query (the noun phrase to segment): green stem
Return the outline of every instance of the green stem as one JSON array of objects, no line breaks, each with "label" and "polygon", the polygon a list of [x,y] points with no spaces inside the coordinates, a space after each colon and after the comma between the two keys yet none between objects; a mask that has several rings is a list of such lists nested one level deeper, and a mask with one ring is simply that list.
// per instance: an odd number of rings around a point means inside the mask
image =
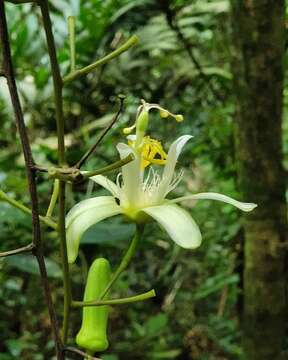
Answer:
[{"label": "green stem", "polygon": [[92,357],[93,359],[94,352],[87,350],[86,349],[87,356],[87,360],[91,360]]},{"label": "green stem", "polygon": [[72,301],[72,307],[76,307],[74,308],[81,307],[95,306],[110,305],[116,305],[132,303],[149,299],[156,296],[155,290],[153,289],[145,293],[129,297],[124,298],[107,300],[103,300],[87,301],[88,302],[82,301]]},{"label": "green stem", "polygon": [[[53,80],[55,111],[57,127],[58,151],[58,158],[59,166],[61,167],[65,166],[65,154],[64,131],[63,101],[62,96],[62,90],[63,84],[57,57],[53,33],[52,30],[52,25],[49,12],[48,1],[46,0],[42,0],[39,4],[41,10],[44,28],[46,36],[47,45],[51,66],[51,71]],[[68,333],[68,325],[71,302],[71,288],[69,272],[69,267],[67,254],[65,222],[65,182],[61,180],[59,182],[59,203],[58,226],[58,230],[60,241],[60,249],[63,273],[64,301],[63,320],[62,337],[64,345],[67,341]]]},{"label": "green stem", "polygon": [[75,41],[75,17],[73,16],[69,16],[68,19],[68,30],[69,36],[70,54],[70,60],[71,72],[72,74],[75,70],[76,68],[76,60]]},{"label": "green stem", "polygon": [[[5,193],[1,190],[0,191],[0,200],[4,201],[8,203],[14,207],[21,210],[23,212],[27,214],[31,215],[32,213],[31,209],[27,207],[18,201],[10,197]],[[39,216],[40,221],[41,221],[47,225],[55,230],[57,230],[57,224],[52,220],[48,218],[43,216]]]},{"label": "green stem", "polygon": [[137,44],[139,40],[137,36],[133,35],[130,39],[117,49],[104,57],[89,65],[81,69],[77,70],[74,71],[67,75],[63,80],[65,84],[66,84],[82,76],[91,72],[97,68],[99,66],[107,63],[108,62],[121,54],[126,51],[133,46]]},{"label": "green stem", "polygon": [[81,172],[79,169],[73,168],[60,168],[52,167],[47,169],[49,177],[53,179],[58,179],[67,182],[78,182],[96,175],[103,174],[111,171],[121,167],[135,159],[134,155],[131,153],[125,158],[109,165],[105,167],[95,170],[89,171],[85,171]]},{"label": "green stem", "polygon": [[82,174],[84,179],[86,179],[97,175],[106,173],[121,167],[135,159],[134,155],[132,153],[123,159],[109,165],[105,167],[95,170],[84,172],[80,174]]},{"label": "green stem", "polygon": [[143,232],[144,228],[143,226],[137,225],[135,234],[133,238],[127,251],[122,259],[120,264],[116,270],[113,274],[110,281],[100,296],[98,300],[101,301],[105,296],[119,277],[124,270],[126,269],[135,253],[136,247],[140,239]]},{"label": "green stem", "polygon": [[48,174],[50,178],[54,179],[58,179],[64,182],[72,182],[79,181],[83,179],[83,177],[79,169],[77,169],[71,168],[73,169],[51,167],[51,168],[48,169]]},{"label": "green stem", "polygon": [[57,179],[55,179],[53,187],[52,197],[51,195],[50,203],[47,210],[46,217],[51,217],[57,201],[59,193],[59,180]]},{"label": "green stem", "polygon": [[31,243],[27,245],[16,249],[3,252],[0,253],[0,258],[3,257],[13,256],[14,255],[24,253],[33,251],[35,248],[35,244]]},{"label": "green stem", "polygon": [[62,335],[64,345],[67,341],[68,335],[68,325],[72,298],[71,295],[71,287],[69,271],[69,267],[67,253],[66,240],[65,217],[65,182],[61,181],[59,183],[59,211],[58,222],[60,241],[60,249],[62,262],[63,274],[64,296],[63,322],[62,329]]}]

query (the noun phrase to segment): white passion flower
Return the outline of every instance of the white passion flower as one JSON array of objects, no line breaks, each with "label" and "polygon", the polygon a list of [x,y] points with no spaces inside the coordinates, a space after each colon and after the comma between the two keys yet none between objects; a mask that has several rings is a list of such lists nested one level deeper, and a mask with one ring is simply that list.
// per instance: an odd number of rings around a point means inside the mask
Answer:
[{"label": "white passion flower", "polygon": [[[192,249],[198,247],[201,243],[201,233],[196,223],[187,211],[176,204],[188,199],[197,200],[204,199],[221,201],[232,205],[247,213],[252,210],[258,205],[251,203],[243,203],[221,194],[211,192],[194,194],[170,200],[165,197],[175,188],[183,176],[183,172],[175,173],[175,167],[179,156],[185,144],[193,136],[183,135],[173,142],[167,155],[164,151],[160,142],[146,135],[149,119],[149,110],[158,109],[162,118],[173,117],[179,122],[183,120],[182,115],[174,115],[156,104],[149,104],[142,100],[142,104],[138,109],[135,123],[132,127],[124,129],[129,144],[119,143],[117,149],[122,159],[133,153],[135,159],[122,167],[122,171],[118,175],[115,183],[100,174],[90,178],[109,191],[112,196],[101,196],[82,201],[74,206],[66,216],[68,263],[73,263],[77,257],[80,240],[85,231],[93,225],[107,218],[120,214],[124,215],[134,222],[141,224],[153,219],[163,227],[174,242],[184,248]],[[147,167],[152,164],[164,165],[161,175],[151,167],[146,171]],[[133,135],[130,134],[135,128],[137,132]]]}]

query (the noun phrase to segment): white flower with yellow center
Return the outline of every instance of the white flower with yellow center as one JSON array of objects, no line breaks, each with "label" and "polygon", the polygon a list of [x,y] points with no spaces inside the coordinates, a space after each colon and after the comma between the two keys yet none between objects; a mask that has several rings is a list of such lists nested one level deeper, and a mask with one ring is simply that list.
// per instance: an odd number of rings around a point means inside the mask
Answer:
[{"label": "white flower with yellow center", "polygon": [[[197,225],[188,212],[175,204],[184,200],[194,200],[205,199],[216,200],[228,203],[246,212],[253,210],[258,205],[251,203],[243,203],[221,194],[215,193],[200,193],[178,198],[172,200],[165,198],[177,185],[182,178],[183,172],[175,174],[175,168],[177,160],[185,144],[192,136],[184,135],[175,140],[170,147],[168,154],[164,151],[160,142],[145,135],[149,120],[149,110],[158,109],[162,118],[171,116],[181,123],[183,119],[182,115],[175,115],[155,104],[149,104],[142,100],[142,104],[138,109],[135,125],[130,128],[123,129],[128,136],[128,144],[120,143],[116,147],[122,160],[133,152],[135,159],[124,166],[115,183],[100,174],[90,178],[109,191],[113,196],[101,196],[82,201],[73,207],[69,212],[66,218],[68,262],[73,263],[77,257],[80,240],[85,231],[93,225],[105,219],[122,213],[131,220],[139,224],[147,222],[154,218],[166,231],[173,241],[182,247],[192,249],[198,247],[201,242],[201,234]],[[151,167],[146,173],[145,169],[152,164],[165,165],[161,175]],[[129,135],[135,129],[136,135]]]}]

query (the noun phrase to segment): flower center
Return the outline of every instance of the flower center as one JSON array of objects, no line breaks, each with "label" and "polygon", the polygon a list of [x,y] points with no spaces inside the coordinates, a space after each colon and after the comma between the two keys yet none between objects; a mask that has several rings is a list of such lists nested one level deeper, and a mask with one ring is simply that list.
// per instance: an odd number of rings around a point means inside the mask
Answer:
[{"label": "flower center", "polygon": [[[138,148],[141,158],[141,168],[143,169],[152,164],[164,165],[165,164],[167,159],[167,155],[162,146],[161,142],[155,139],[150,138],[150,136],[145,136],[142,140],[142,142],[140,148]],[[135,140],[128,140],[128,145],[132,147],[133,148],[135,148]]]},{"label": "flower center", "polygon": [[[170,117],[174,118],[177,122],[182,122],[184,117],[180,114],[174,114],[163,108],[157,104],[153,104],[147,103],[142,99],[142,104],[138,109],[135,123],[131,127],[127,127],[123,129],[123,133],[127,135],[128,141],[128,145],[136,151],[141,159],[141,168],[142,170],[151,164],[165,165],[167,159],[167,155],[162,146],[160,141],[151,138],[145,135],[149,124],[149,111],[153,109],[158,110],[161,118],[164,119]],[[131,134],[134,129],[136,130],[134,135]]]}]

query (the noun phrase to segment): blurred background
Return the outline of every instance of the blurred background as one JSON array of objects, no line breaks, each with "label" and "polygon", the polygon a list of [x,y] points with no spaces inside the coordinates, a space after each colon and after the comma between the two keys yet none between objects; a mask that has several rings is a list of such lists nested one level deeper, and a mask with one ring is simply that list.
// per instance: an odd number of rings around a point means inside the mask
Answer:
[{"label": "blurred background", "polygon": [[[269,47],[269,31],[280,38],[273,60],[283,61],[284,34],[277,34],[283,23],[284,6],[273,11],[273,1],[259,1],[259,19],[256,4],[249,14],[249,1],[232,1],[234,7],[242,7],[232,21],[229,0],[140,0],[69,0],[50,0],[51,14],[62,75],[69,72],[69,48],[67,30],[67,16],[76,16],[76,35],[77,67],[83,67],[117,48],[134,33],[140,37],[140,43],[116,59],[65,87],[64,102],[67,160],[70,165],[74,164],[95,141],[99,133],[108,123],[117,110],[117,96],[122,93],[126,96],[124,113],[86,165],[85,170],[96,169],[117,160],[116,143],[123,141],[122,128],[132,125],[140,99],[159,104],[173,112],[183,114],[185,121],[179,124],[172,120],[162,120],[154,113],[150,125],[150,135],[160,140],[166,150],[174,139],[183,134],[191,134],[195,137],[187,144],[178,162],[178,169],[185,169],[184,177],[174,194],[179,196],[194,192],[210,191],[223,193],[241,200],[259,203],[259,198],[248,198],[239,176],[237,154],[243,147],[245,134],[240,135],[240,146],[235,146],[235,119],[243,95],[232,79],[255,75],[255,68],[246,66],[246,75],[235,69],[233,59],[243,48],[248,28],[258,21],[263,14],[272,21],[266,28],[264,46]],[[149,301],[111,308],[109,327],[110,348],[101,358],[105,360],[154,359],[193,359],[197,360],[258,359],[256,355],[247,355],[242,345],[243,325],[243,298],[244,236],[242,214],[232,206],[208,201],[185,204],[203,233],[203,244],[195,252],[181,249],[155,224],[148,225],[134,260],[113,288],[113,297],[124,297],[155,288],[157,297]],[[57,143],[51,74],[39,10],[31,4],[16,5],[7,4],[7,17],[17,81],[33,152],[36,163],[46,166],[57,164]],[[0,260],[0,360],[22,359],[33,360],[52,359],[54,352],[47,310],[40,285],[36,260],[28,255],[20,255]],[[81,300],[88,267],[94,258],[105,256],[116,266],[134,231],[134,226],[117,217],[98,224],[87,231],[81,243],[80,257],[71,268],[73,298]],[[24,163],[5,80],[0,79],[0,168],[1,189],[27,205],[29,201]],[[31,222],[29,216],[0,201],[0,250],[4,251],[28,244],[31,238]],[[45,253],[54,302],[61,319],[63,293],[57,233],[43,227]],[[264,83],[253,92],[270,104],[270,98],[277,97],[277,112],[271,104],[271,111],[278,138],[287,138],[287,124],[281,134],[281,88],[284,76],[281,71],[275,75],[278,88],[273,87],[270,97],[264,94],[266,68],[260,65]],[[105,194],[98,186],[85,182],[67,189],[67,209],[84,198]],[[285,359],[285,338],[283,322],[286,311],[272,299],[267,308],[281,309],[280,320],[272,325],[275,336],[282,339],[276,350],[277,355],[262,355],[261,359]],[[41,213],[46,212],[53,183],[41,174],[37,178]],[[250,170],[254,165],[258,175],[257,184],[266,173],[257,167],[262,160],[257,149],[257,136],[253,132],[253,119],[248,116],[251,138],[255,151],[255,159],[250,157]],[[273,284],[280,281],[282,287],[275,292],[282,305],[284,299],[282,267],[273,279],[261,275],[262,280]],[[71,317],[70,344],[79,329],[82,311],[75,309]],[[270,162],[282,160],[272,146],[268,163],[271,177],[279,177]],[[257,47],[250,44],[242,54],[248,62]],[[268,138],[275,139],[268,126],[267,136],[260,144],[269,148]],[[256,124],[261,131],[268,124],[265,118]],[[255,342],[259,348],[265,347],[265,337]],[[276,261],[282,266],[284,247]],[[257,293],[254,297],[261,303],[264,293]],[[243,26],[243,42],[238,47],[236,39],[240,39]],[[254,110],[260,114],[262,105],[258,103]],[[273,71],[267,82],[273,86]],[[280,194],[276,195],[283,203],[284,191]],[[236,28],[237,20],[247,22]],[[285,88],[283,110],[287,106]],[[247,19],[257,12],[251,24]],[[254,187],[248,183],[247,187],[255,194]],[[253,31],[249,34],[257,42],[256,35]],[[241,20],[241,10],[248,13]],[[288,148],[284,147],[285,162]],[[115,179],[117,171],[109,176]]]}]

